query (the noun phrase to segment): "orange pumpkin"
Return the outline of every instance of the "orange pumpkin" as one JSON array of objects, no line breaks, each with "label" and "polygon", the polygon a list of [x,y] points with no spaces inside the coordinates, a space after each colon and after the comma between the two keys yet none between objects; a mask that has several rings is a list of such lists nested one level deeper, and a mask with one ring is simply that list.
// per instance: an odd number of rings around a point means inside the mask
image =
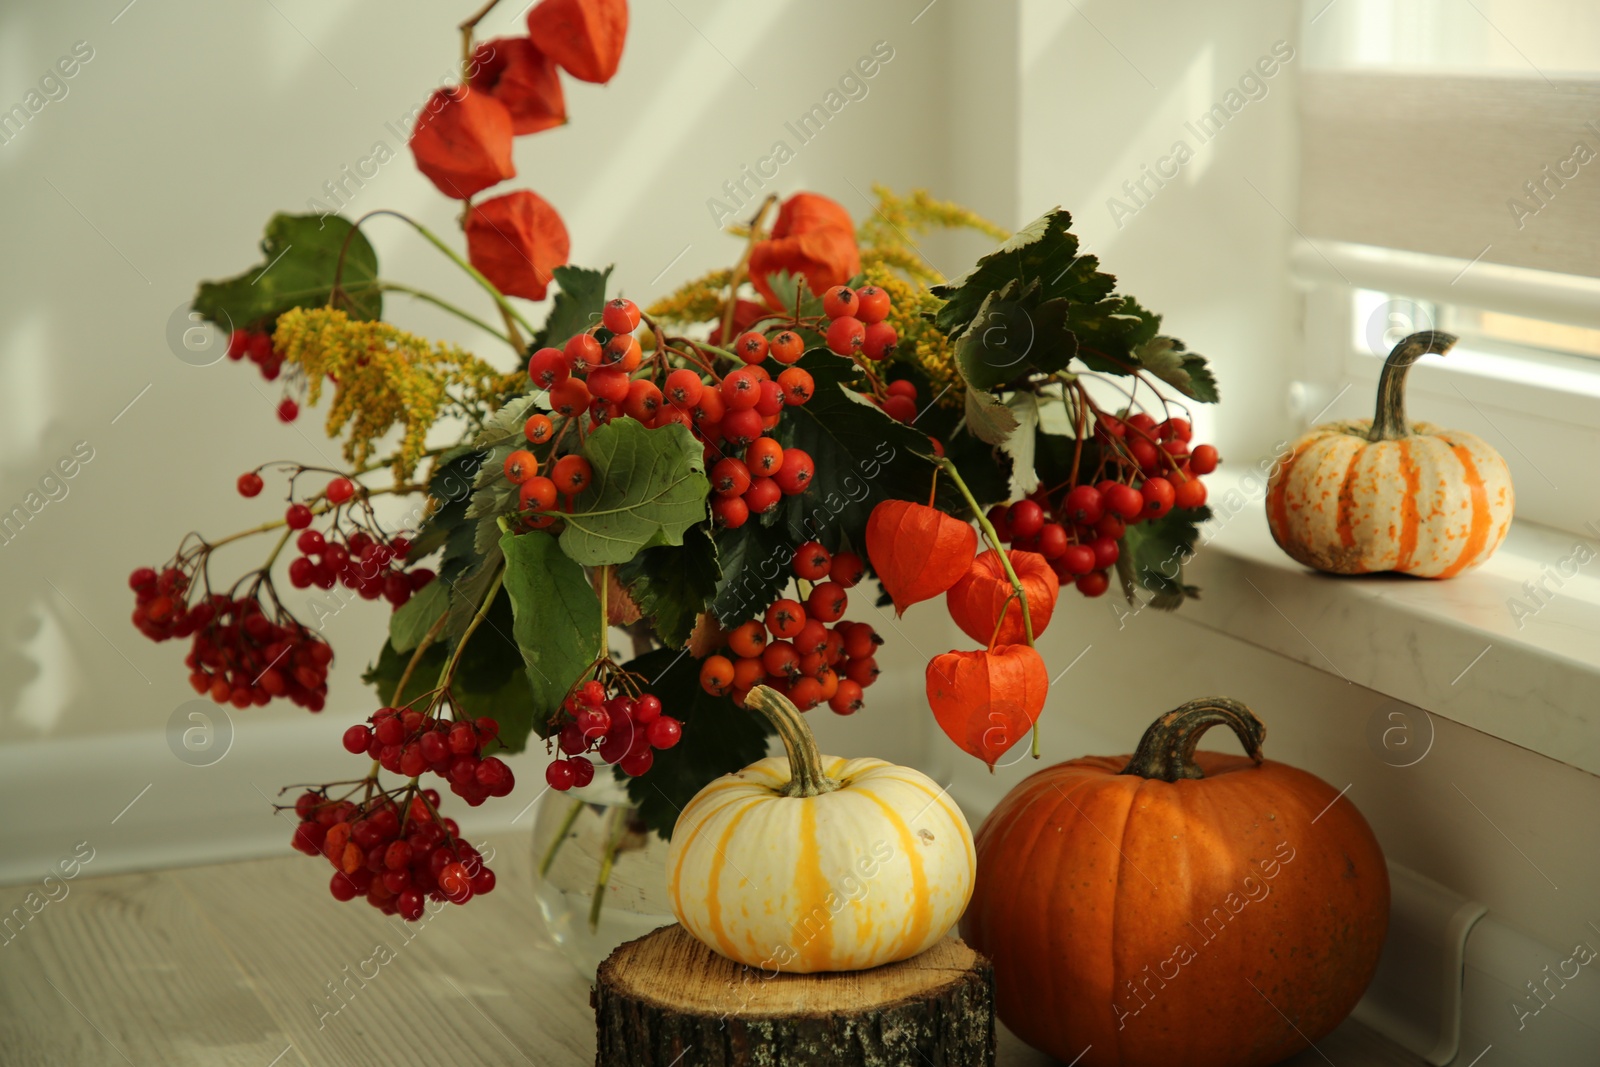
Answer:
[{"label": "orange pumpkin", "polygon": [[1448,352],[1456,337],[1428,330],[1403,339],[1391,352],[1380,377],[1375,419],[1324,423],[1303,436],[1269,482],[1266,511],[1273,539],[1297,562],[1325,572],[1345,574],[1397,571],[1423,577],[1449,578],[1488,559],[1504,539],[1514,512],[1513,488],[1506,462],[1490,445],[1471,433],[1441,429],[1426,423],[1407,424],[1404,409],[1404,382],[1411,365],[1424,354]]},{"label": "orange pumpkin", "polygon": [[[1152,724],[1132,757],[1085,757],[1039,771],[1014,788],[982,825],[977,838],[978,874],[973,898],[961,925],[962,937],[994,962],[999,1016],[1020,1038],[1062,1060],[1086,1067],[1256,1067],[1277,1062],[1331,1031],[1353,1008],[1375,971],[1387,926],[1389,887],[1383,856],[1369,826],[1349,800],[1307,772],[1262,758],[1260,744],[1266,730],[1246,706],[1214,697],[1185,704]],[[1218,722],[1233,728],[1250,757],[1194,751],[1201,733]]]}]

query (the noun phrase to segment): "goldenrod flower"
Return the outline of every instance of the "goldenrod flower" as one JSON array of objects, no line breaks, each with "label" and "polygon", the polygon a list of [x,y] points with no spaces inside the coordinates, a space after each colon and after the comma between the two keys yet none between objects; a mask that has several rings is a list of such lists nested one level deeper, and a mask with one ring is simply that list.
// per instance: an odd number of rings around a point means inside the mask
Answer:
[{"label": "goldenrod flower", "polygon": [[455,346],[418,337],[385,322],[354,320],[340,309],[324,308],[295,308],[278,317],[273,347],[285,360],[303,367],[309,387],[308,402],[317,403],[327,379],[333,381],[334,395],[326,426],[330,438],[344,437],[344,456],[354,467],[366,466],[378,441],[397,425],[405,427],[402,439],[391,460],[396,479],[403,481],[413,473],[427,449],[426,440],[430,428],[444,415],[475,417],[498,406],[503,395],[518,385],[520,375],[503,375],[487,363]]}]

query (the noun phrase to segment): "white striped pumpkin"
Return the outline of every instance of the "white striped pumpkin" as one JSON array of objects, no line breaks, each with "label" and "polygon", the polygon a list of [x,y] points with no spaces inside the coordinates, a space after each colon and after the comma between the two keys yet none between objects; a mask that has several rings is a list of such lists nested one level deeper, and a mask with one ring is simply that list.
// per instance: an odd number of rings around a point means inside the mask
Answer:
[{"label": "white striped pumpkin", "polygon": [[789,756],[767,758],[710,783],[685,806],[674,828],[667,859],[669,897],[679,922],[696,938],[724,957],[773,973],[860,970],[915,956],[941,940],[959,919],[972,893],[976,860],[970,828],[958,807],[938,785],[918,771],[871,758],[845,759],[820,755],[801,716],[788,701],[767,687],[756,687],[746,700],[776,722]]},{"label": "white striped pumpkin", "polygon": [[1504,539],[1513,517],[1514,494],[1506,462],[1491,446],[1473,434],[1405,421],[1403,385],[1407,369],[1421,354],[1447,352],[1456,338],[1432,331],[1406,337],[1391,352],[1380,380],[1376,418],[1321,424],[1301,438],[1270,480],[1265,507],[1273,539],[1296,561],[1321,571],[1344,574],[1396,571],[1422,577],[1449,578],[1488,559]]}]

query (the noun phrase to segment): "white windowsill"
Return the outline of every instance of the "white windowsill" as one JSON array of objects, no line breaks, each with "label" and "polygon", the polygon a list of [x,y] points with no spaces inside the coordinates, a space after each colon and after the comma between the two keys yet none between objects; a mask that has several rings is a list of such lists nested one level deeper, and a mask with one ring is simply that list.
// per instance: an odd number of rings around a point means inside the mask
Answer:
[{"label": "white windowsill", "polygon": [[[1186,572],[1186,580],[1205,590],[1201,600],[1185,604],[1176,616],[1267,649],[1488,734],[1587,771],[1600,774],[1600,530],[1584,538],[1518,521],[1497,553],[1483,566],[1448,581],[1389,575],[1343,578],[1318,574],[1295,563],[1275,545],[1268,530],[1259,482],[1253,491],[1225,469],[1209,482],[1211,505],[1218,511]],[[1544,579],[1545,591],[1532,600],[1523,584]],[[1230,516],[1231,489],[1248,501]],[[1519,601],[1529,610],[1519,621],[1507,604]],[[1573,552],[1580,546],[1591,555],[1585,566]],[[1562,575],[1559,565],[1570,558],[1573,575]]]}]

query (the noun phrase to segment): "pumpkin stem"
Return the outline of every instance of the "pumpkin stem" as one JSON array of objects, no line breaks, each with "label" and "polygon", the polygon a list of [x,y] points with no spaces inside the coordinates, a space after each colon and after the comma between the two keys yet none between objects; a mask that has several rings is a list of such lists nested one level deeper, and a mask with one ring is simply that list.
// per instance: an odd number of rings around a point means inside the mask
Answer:
[{"label": "pumpkin stem", "polygon": [[1430,330],[1409,335],[1396,344],[1387,358],[1378,385],[1375,416],[1368,437],[1371,442],[1403,439],[1411,434],[1405,415],[1404,385],[1411,365],[1426,354],[1446,354],[1459,339],[1454,335]]},{"label": "pumpkin stem", "polygon": [[791,770],[791,780],[782,790],[783,795],[795,797],[810,797],[841,789],[841,783],[826,776],[823,769],[822,757],[812,733],[798,708],[783,695],[766,686],[758,685],[750,690],[745,699],[746,706],[756,709],[776,728],[787,754]]},{"label": "pumpkin stem", "polygon": [[1145,732],[1134,755],[1120,773],[1171,782],[1181,779],[1202,779],[1204,774],[1194,759],[1195,749],[1202,735],[1213,725],[1224,724],[1232,729],[1251,758],[1258,764],[1263,760],[1261,745],[1267,729],[1247,706],[1224,696],[1193,700],[1161,716]]}]

